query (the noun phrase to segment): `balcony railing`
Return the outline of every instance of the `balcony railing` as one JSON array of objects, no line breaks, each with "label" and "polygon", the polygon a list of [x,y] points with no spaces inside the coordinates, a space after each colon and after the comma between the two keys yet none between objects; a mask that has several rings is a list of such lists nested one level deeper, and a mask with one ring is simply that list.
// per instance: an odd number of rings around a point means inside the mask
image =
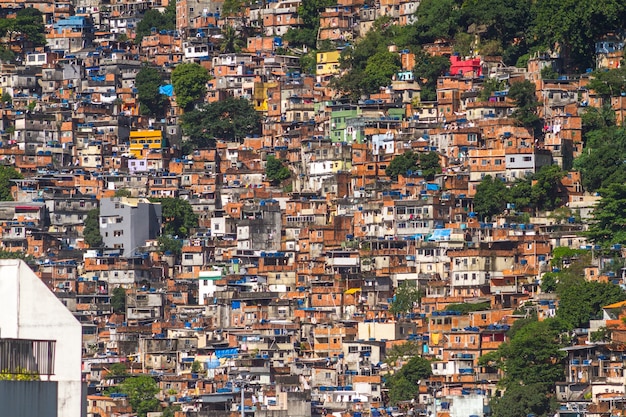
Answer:
[{"label": "balcony railing", "polygon": [[55,349],[56,341],[44,340],[10,339],[0,339],[0,373],[17,374],[27,373],[36,374],[40,376],[50,376],[54,374]]}]

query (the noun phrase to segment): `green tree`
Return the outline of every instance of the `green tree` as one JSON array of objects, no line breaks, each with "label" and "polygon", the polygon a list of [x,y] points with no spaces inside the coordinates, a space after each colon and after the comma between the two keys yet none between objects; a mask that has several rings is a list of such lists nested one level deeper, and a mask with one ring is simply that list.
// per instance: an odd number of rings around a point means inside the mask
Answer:
[{"label": "green tree", "polygon": [[441,174],[442,170],[438,153],[433,151],[429,152],[420,154],[419,163],[419,167],[422,172],[422,176],[427,180],[430,181],[434,179],[436,175]]},{"label": "green tree", "polygon": [[93,209],[88,212],[84,223],[83,236],[85,241],[90,248],[98,248],[102,247],[104,242],[100,233],[99,222],[99,209]]},{"label": "green tree", "polygon": [[371,86],[371,89],[367,88],[368,92],[375,92],[381,87],[385,87],[391,84],[392,77],[401,69],[401,62],[398,54],[386,50],[379,51],[368,59],[364,72],[364,81],[365,85]]},{"label": "green tree", "polygon": [[210,79],[208,71],[203,67],[198,64],[190,62],[178,64],[172,72],[172,83],[176,96],[176,101],[179,107],[185,110],[191,110],[195,104],[203,99],[206,93],[207,83]]},{"label": "green tree", "polygon": [[503,344],[499,347],[497,355],[500,359],[500,367],[505,371],[505,375],[501,381],[502,385],[508,389],[517,385],[531,385],[536,384],[538,388],[543,387],[542,392],[547,392],[553,388],[555,382],[563,380],[564,374],[561,360],[565,357],[565,353],[559,349],[563,346],[563,336],[570,328],[566,322],[555,318],[549,318],[542,321],[533,320],[528,322],[516,331],[509,342]]},{"label": "green tree", "polygon": [[431,101],[436,100],[436,87],[437,79],[450,70],[450,59],[446,57],[432,55],[420,49],[416,54],[415,61],[416,63],[413,69],[414,78],[417,80],[421,87],[421,91],[420,96],[422,101]]},{"label": "green tree", "polygon": [[581,72],[593,65],[595,41],[605,34],[607,27],[618,28],[624,28],[624,1],[617,0],[580,1],[572,0],[539,0],[533,2],[531,7],[532,23],[528,33],[534,44],[552,50],[560,50],[568,65],[572,69]]},{"label": "green tree", "polygon": [[181,239],[177,239],[169,235],[163,235],[158,238],[159,250],[162,253],[170,253],[176,256],[180,256],[182,252],[183,242]]},{"label": "green tree", "polygon": [[281,183],[283,181],[289,178],[291,174],[288,168],[278,159],[274,155],[269,155],[267,158],[265,172],[267,180],[275,184]]},{"label": "green tree", "polygon": [[433,42],[438,39],[452,39],[458,31],[461,17],[461,13],[460,6],[462,2],[455,0],[422,0],[419,5],[416,12],[416,21],[417,43],[421,44]]},{"label": "green tree", "polygon": [[552,293],[556,292],[558,281],[558,274],[551,272],[546,272],[541,278],[541,291],[544,293]]},{"label": "green tree", "polygon": [[532,128],[536,133],[540,128],[540,120],[536,113],[537,108],[539,104],[535,92],[535,84],[528,80],[516,82],[509,87],[508,97],[512,99],[517,107],[513,113],[513,117],[517,119],[522,125],[528,128]]},{"label": "green tree", "polygon": [[498,178],[494,178],[489,175],[486,175],[477,187],[476,192],[473,199],[474,211],[478,213],[480,219],[490,218],[503,212],[506,207],[508,192],[507,188],[503,181]]},{"label": "green tree", "polygon": [[222,35],[219,46],[220,52],[225,53],[231,53],[240,52],[242,47],[244,46],[244,41],[237,32],[237,30],[232,25],[227,25],[222,28],[221,36]]},{"label": "green tree", "polygon": [[123,363],[113,363],[109,368],[109,372],[107,376],[109,378],[124,377],[128,375],[128,373],[126,367]]},{"label": "green tree", "polygon": [[333,0],[303,0],[297,8],[298,17],[302,20],[302,26],[295,28],[290,28],[285,35],[284,39],[289,42],[291,46],[306,46],[312,49],[316,49],[317,38],[320,22],[320,12],[326,7],[336,4]]},{"label": "green tree", "polygon": [[164,115],[168,100],[166,96],[160,93],[159,88],[163,82],[163,77],[157,68],[145,65],[137,74],[135,80],[135,85],[137,89],[140,106],[142,114],[153,115],[159,117]]},{"label": "green tree", "polygon": [[416,304],[421,300],[421,293],[417,287],[415,282],[404,281],[401,285],[398,285],[395,291],[394,297],[389,309],[392,314],[397,315],[401,315],[411,313]]},{"label": "green tree", "polygon": [[13,201],[11,190],[13,184],[12,180],[19,179],[23,178],[22,174],[14,168],[10,166],[0,165],[0,201]]},{"label": "green tree", "polygon": [[587,132],[585,135],[585,147],[580,157],[574,161],[574,168],[581,171],[583,185],[586,190],[591,191],[597,191],[612,184],[623,184],[626,180],[626,131],[623,127],[609,126],[604,128]]},{"label": "green tree", "polygon": [[39,10],[32,7],[27,7],[17,11],[15,19],[4,19],[0,20],[0,37],[6,36],[9,44],[19,44],[22,48],[29,43],[35,48],[44,46],[46,45],[44,19],[43,15]]},{"label": "green tree", "polygon": [[239,141],[254,134],[259,134],[261,130],[261,118],[249,101],[243,98],[230,98],[205,105],[199,109],[195,109],[184,114],[181,118],[183,129],[197,147],[213,147],[215,138],[223,139],[229,141]]},{"label": "green tree", "polygon": [[518,178],[511,186],[509,190],[508,201],[509,203],[513,204],[516,210],[523,210],[531,206],[532,192],[532,184],[530,178]]},{"label": "green tree", "polygon": [[172,30],[176,29],[176,2],[170,2],[163,13],[155,9],[150,9],[146,11],[142,19],[137,25],[136,36],[135,41],[140,44],[143,38],[143,37],[151,34],[153,29],[158,32],[162,30]]},{"label": "green tree", "polygon": [[539,210],[553,210],[558,207],[563,203],[561,179],[565,176],[565,172],[561,170],[559,166],[555,165],[543,166],[534,176],[534,183],[531,189],[531,201],[533,206]]},{"label": "green tree", "polygon": [[592,75],[592,77],[588,84],[588,88],[594,91],[605,99],[616,96],[620,96],[622,93],[626,93],[626,68],[616,68],[618,69],[603,70],[595,71]]},{"label": "green tree", "polygon": [[419,382],[431,376],[432,372],[431,365],[429,361],[420,356],[413,356],[410,360],[388,379],[387,384],[390,400],[393,405],[401,401],[413,400],[419,392]]},{"label": "green tree", "polygon": [[559,296],[559,306],[557,310],[557,316],[575,328],[588,328],[590,319],[600,319],[602,316],[602,307],[614,303],[626,300],[626,294],[620,286],[610,283],[602,283],[594,281],[584,281],[584,280],[574,285],[558,285],[557,292]]},{"label": "green tree", "polygon": [[132,195],[131,191],[129,189],[125,188],[119,188],[121,189],[117,189],[114,194],[114,197],[131,197]]},{"label": "green tree", "polygon": [[121,287],[117,287],[112,290],[111,295],[110,303],[114,313],[123,314],[126,312],[126,290]]},{"label": "green tree", "polygon": [[390,162],[385,171],[386,175],[390,177],[393,181],[397,181],[399,175],[407,176],[409,171],[417,171],[419,167],[419,154],[412,151],[407,151],[400,155],[395,156]]},{"label": "green tree", "polygon": [[493,398],[490,403],[494,417],[526,417],[531,415],[542,416],[547,416],[556,406],[555,402],[542,384],[536,384],[524,385],[516,384],[508,388],[502,396]]},{"label": "green tree", "polygon": [[593,212],[593,219],[589,226],[587,234],[589,239],[593,242],[600,245],[605,246],[617,243],[622,244],[626,243],[626,184],[613,183],[600,190],[601,198],[597,204]]},{"label": "green tree", "polygon": [[145,417],[148,412],[158,411],[160,407],[160,403],[156,396],[159,391],[158,385],[152,377],[145,375],[125,379],[120,385],[120,392],[121,392],[127,395],[129,404],[139,417]]},{"label": "green tree", "polygon": [[496,78],[487,78],[484,82],[481,91],[478,98],[482,101],[488,101],[492,94],[496,91],[503,91],[506,87],[506,82],[503,81]]},{"label": "green tree", "polygon": [[163,231],[162,235],[183,238],[188,237],[192,229],[198,227],[198,217],[193,211],[191,204],[185,199],[169,198],[151,198],[150,201],[161,203],[161,212],[163,220]]}]

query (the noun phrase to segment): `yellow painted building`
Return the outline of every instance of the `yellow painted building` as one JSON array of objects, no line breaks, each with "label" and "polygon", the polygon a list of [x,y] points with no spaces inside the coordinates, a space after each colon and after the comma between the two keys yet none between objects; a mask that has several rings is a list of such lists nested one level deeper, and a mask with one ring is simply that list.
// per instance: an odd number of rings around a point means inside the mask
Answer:
[{"label": "yellow painted building", "polygon": [[130,145],[129,150],[132,155],[137,158],[141,158],[143,153],[145,153],[150,150],[159,150],[163,148],[164,144],[164,140],[162,136],[162,132],[159,130],[139,130],[130,132]]},{"label": "yellow painted building", "polygon": [[339,74],[339,63],[340,51],[332,51],[330,52],[321,52],[317,53],[316,59],[317,63],[316,70],[316,75],[321,76]]},{"label": "yellow painted building", "polygon": [[268,89],[276,88],[278,84],[276,81],[264,82],[254,82],[254,88],[253,103],[254,107],[257,112],[268,112]]}]

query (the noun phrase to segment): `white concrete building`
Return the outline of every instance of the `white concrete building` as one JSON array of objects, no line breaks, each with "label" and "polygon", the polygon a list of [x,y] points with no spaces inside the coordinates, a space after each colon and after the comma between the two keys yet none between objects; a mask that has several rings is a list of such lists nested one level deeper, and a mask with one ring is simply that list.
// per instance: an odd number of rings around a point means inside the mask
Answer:
[{"label": "white concrete building", "polygon": [[61,302],[34,273],[25,262],[20,260],[4,259],[0,261],[0,334],[2,338],[16,339],[49,340],[56,341],[54,369],[54,375],[49,379],[58,383],[57,416],[62,417],[83,417],[83,397],[81,377],[82,333],[81,325]]}]

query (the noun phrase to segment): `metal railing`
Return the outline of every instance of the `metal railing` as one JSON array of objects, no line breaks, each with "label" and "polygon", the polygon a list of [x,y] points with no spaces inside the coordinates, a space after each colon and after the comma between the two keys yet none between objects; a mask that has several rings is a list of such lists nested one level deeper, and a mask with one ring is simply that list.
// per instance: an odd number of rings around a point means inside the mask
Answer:
[{"label": "metal railing", "polygon": [[55,349],[56,341],[44,340],[12,339],[0,339],[0,373],[16,374],[29,373],[41,376],[49,376],[54,374]]}]

